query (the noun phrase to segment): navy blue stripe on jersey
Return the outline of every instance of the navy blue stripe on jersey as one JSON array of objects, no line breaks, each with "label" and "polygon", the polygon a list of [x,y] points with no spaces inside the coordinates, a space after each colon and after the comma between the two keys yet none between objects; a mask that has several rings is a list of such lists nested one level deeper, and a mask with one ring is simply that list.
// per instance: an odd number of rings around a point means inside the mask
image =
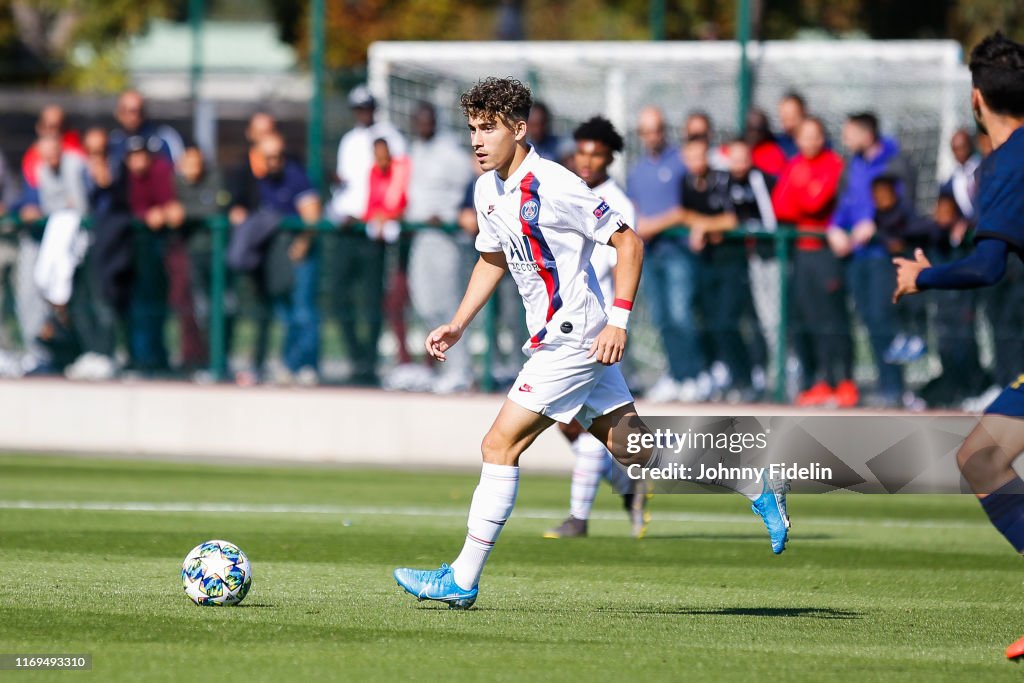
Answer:
[{"label": "navy blue stripe on jersey", "polygon": [[[540,208],[539,182],[533,173],[527,173],[521,183],[520,219],[522,232],[527,238],[534,260],[538,267],[538,273],[544,282],[548,294],[549,304],[545,322],[550,322],[554,315],[562,306],[559,276],[553,254],[539,226]],[[531,338],[531,346],[538,346],[546,335],[547,328],[545,327]],[[532,201],[535,205],[529,212],[525,208]]]}]

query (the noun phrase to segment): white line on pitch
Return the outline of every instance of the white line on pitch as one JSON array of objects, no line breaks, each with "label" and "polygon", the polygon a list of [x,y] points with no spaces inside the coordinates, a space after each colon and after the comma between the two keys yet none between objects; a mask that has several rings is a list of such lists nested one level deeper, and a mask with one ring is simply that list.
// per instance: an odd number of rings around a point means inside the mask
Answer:
[{"label": "white line on pitch", "polygon": [[[172,513],[306,514],[323,515],[381,515],[423,517],[465,517],[467,509],[399,506],[362,506],[206,503],[172,502],[163,503],[90,501],[86,502],[46,501],[0,501],[0,510],[102,511]],[[987,523],[962,520],[909,520],[886,518],[814,517],[796,517],[798,523],[845,526],[873,526],[919,528],[987,528]],[[653,512],[659,521],[714,523],[743,523],[756,521],[754,515],[683,513],[685,512]],[[558,519],[564,515],[564,510],[527,508],[514,510],[515,517],[534,519]],[[594,511],[590,518],[601,520],[622,520],[623,514],[604,511]]]}]

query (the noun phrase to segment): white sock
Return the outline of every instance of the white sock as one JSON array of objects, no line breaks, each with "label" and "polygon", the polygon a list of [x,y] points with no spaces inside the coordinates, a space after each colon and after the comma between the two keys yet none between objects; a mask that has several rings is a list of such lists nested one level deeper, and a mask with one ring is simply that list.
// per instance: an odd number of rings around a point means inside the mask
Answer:
[{"label": "white sock", "polygon": [[614,491],[620,495],[632,494],[635,490],[636,481],[629,476],[626,469],[617,463],[611,453],[606,451],[604,476],[612,486]]},{"label": "white sock", "polygon": [[589,519],[594,500],[606,467],[607,450],[603,444],[589,432],[583,432],[570,446],[576,457],[571,480],[570,503],[570,514],[575,518],[581,520]]},{"label": "white sock", "polygon": [[512,512],[517,494],[519,478],[519,467],[483,463],[480,481],[474,493],[467,523],[468,531],[463,549],[457,559],[451,563],[455,583],[462,588],[468,590],[476,586],[484,566],[501,530]]}]

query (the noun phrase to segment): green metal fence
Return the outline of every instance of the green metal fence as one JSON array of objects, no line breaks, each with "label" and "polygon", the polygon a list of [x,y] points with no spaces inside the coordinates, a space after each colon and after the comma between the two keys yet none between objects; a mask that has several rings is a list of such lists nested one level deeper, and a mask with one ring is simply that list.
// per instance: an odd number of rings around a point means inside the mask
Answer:
[{"label": "green metal fence", "polygon": [[[791,227],[781,227],[774,231],[759,231],[743,228],[726,233],[727,238],[733,240],[771,240],[780,275],[776,284],[779,314],[776,323],[776,342],[774,350],[774,383],[771,397],[778,402],[785,402],[787,398],[785,367],[788,355],[787,333],[788,329],[789,264],[791,256],[791,244],[798,233]],[[226,249],[230,227],[225,216],[217,216],[208,220],[207,224],[212,233],[210,312],[209,335],[211,370],[215,378],[222,379],[227,366],[225,294],[227,283]],[[480,380],[481,388],[487,392],[493,389],[493,368],[498,325],[495,301],[493,297],[484,311],[484,324],[486,343],[482,358],[483,368]],[[295,217],[282,221],[281,229],[288,231],[312,231],[322,235],[337,233],[338,227],[325,220],[310,226]],[[442,229],[454,234],[460,230],[458,226],[451,224],[441,226],[406,222],[402,224],[404,232],[413,232],[423,229]],[[688,231],[683,227],[668,231],[668,235],[685,235]],[[364,228],[366,224],[354,223],[349,227],[357,229]]]},{"label": "green metal fence", "polygon": [[[789,354],[789,284],[792,243],[799,233],[791,226],[780,226],[777,230],[767,231],[739,228],[723,234],[727,239],[741,241],[754,240],[771,243],[778,268],[778,278],[776,283],[759,283],[755,286],[774,286],[778,315],[775,325],[775,342],[772,359],[774,384],[770,395],[779,403],[787,401],[786,365]],[[208,218],[190,220],[191,224],[209,230],[211,234],[209,311],[208,332],[210,371],[214,379],[221,380],[225,378],[228,366],[226,294],[228,290],[227,250],[231,227],[226,215],[219,214]],[[480,388],[485,391],[494,390],[493,375],[499,326],[495,296],[483,311],[483,326],[486,343],[481,358]],[[281,230],[295,232],[313,232],[320,236],[339,233],[339,227],[325,220],[309,225],[294,217],[284,219],[279,226]],[[428,229],[457,233],[461,230],[456,224],[433,224],[402,222],[402,230],[407,233]],[[15,216],[7,216],[0,219],[6,227],[6,233],[16,230],[43,226],[45,219],[30,224],[22,222]],[[684,226],[665,232],[670,236],[684,236],[688,233]],[[365,229],[365,223],[352,223],[347,229]],[[87,229],[90,225],[90,218],[82,223]],[[140,221],[135,227],[146,230]],[[641,309],[643,304],[641,289]]]}]

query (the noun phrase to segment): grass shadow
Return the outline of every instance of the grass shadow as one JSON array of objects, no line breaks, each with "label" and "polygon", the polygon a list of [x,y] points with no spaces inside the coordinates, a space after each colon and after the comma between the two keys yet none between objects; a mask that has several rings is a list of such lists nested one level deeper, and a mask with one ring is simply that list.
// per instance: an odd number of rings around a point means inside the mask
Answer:
[{"label": "grass shadow", "polygon": [[846,620],[863,618],[863,613],[831,608],[809,607],[739,607],[717,608],[653,608],[637,607],[629,609],[619,609],[615,608],[601,609],[596,611],[638,615],[671,615],[694,616],[723,616],[834,619]]}]

